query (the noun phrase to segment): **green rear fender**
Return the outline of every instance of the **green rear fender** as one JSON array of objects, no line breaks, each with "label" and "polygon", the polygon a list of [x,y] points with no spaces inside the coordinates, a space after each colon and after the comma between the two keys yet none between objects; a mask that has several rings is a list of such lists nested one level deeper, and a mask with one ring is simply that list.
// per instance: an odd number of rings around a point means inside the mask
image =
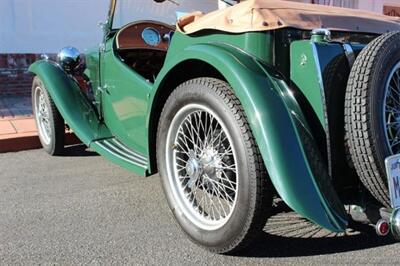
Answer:
[{"label": "green rear fender", "polygon": [[[254,58],[233,47],[217,44],[198,44],[189,47],[173,57],[167,58],[166,62],[155,83],[155,88],[159,87],[163,80],[174,67],[187,60],[198,60],[206,62],[216,68],[225,78],[229,83],[242,104],[271,179],[280,196],[290,207],[301,215],[318,224],[332,231],[341,232],[347,227],[347,217],[344,208],[332,186],[326,167],[322,163],[322,159],[318,154],[315,142],[311,134],[307,123],[303,116],[298,104],[285,82],[265,65],[259,62]],[[150,97],[150,101],[154,101],[155,91]]]},{"label": "green rear fender", "polygon": [[38,76],[45,86],[62,116],[67,123],[82,142],[89,146],[93,140],[112,137],[109,131],[99,120],[94,108],[88,103],[74,79],[69,76],[58,66],[54,62],[42,60],[36,62],[30,66],[29,71]]}]

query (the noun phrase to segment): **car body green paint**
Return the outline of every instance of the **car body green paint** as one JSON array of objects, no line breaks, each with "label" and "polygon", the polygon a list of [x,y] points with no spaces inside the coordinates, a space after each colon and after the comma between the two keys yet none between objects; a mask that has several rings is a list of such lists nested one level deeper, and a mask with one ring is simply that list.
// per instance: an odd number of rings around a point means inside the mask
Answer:
[{"label": "car body green paint", "polygon": [[176,57],[182,51],[191,45],[212,43],[216,44],[221,43],[235,47],[244,51],[249,54],[271,64],[273,60],[273,35],[269,32],[259,32],[231,33],[227,33],[211,31],[206,31],[205,33],[197,35],[186,35],[179,32],[174,33],[167,56],[166,63],[167,65],[171,57]]},{"label": "car body green paint", "polygon": [[88,102],[86,98],[83,94],[74,78],[68,75],[57,65],[49,61],[38,61],[30,66],[29,71],[33,73],[40,78],[67,124],[71,127],[78,138],[86,145],[115,163],[139,174],[143,175],[147,175],[147,168],[140,167],[136,165],[128,163],[119,157],[114,155],[99,145],[96,140],[112,139],[114,137],[108,128],[99,118],[95,109]]},{"label": "car body green paint", "polygon": [[290,48],[291,62],[291,78],[298,88],[300,88],[312,106],[322,126],[326,129],[327,127],[324,106],[324,90],[319,58],[316,54],[316,43],[309,40],[303,41],[296,41],[292,43]]},{"label": "car body green paint", "polygon": [[[344,208],[333,189],[326,189],[318,185],[318,178],[325,178],[322,182],[329,183],[328,175],[314,172],[309,165],[308,159],[310,150],[304,144],[305,140],[299,132],[311,132],[301,110],[284,80],[278,74],[268,72],[269,67],[255,58],[232,46],[224,44],[211,42],[207,44],[196,44],[187,47],[183,51],[167,61],[157,80],[156,87],[161,83],[162,77],[168,74],[173,67],[184,61],[194,59],[209,63],[221,73],[231,86],[243,106],[252,130],[262,155],[273,184],[282,198],[292,209],[324,227],[337,232],[343,231],[347,225],[347,220]],[[330,203],[325,199],[331,199]]]},{"label": "car body green paint", "polygon": [[[31,66],[30,70],[41,78],[64,118],[82,141],[109,159],[139,174],[145,175],[155,172],[149,169],[124,162],[96,143],[98,139],[116,137],[133,150],[150,159],[149,136],[151,112],[155,104],[164,104],[156,101],[157,92],[163,88],[163,82],[175,67],[189,60],[204,62],[215,67],[229,83],[242,104],[272,181],[279,194],[288,205],[301,215],[330,230],[337,232],[345,230],[347,223],[346,213],[326,173],[316,171],[310,162],[318,155],[314,154],[316,144],[313,138],[308,124],[298,103],[291,93],[288,82],[273,70],[274,54],[274,42],[272,32],[252,32],[237,34],[230,34],[212,31],[207,31],[197,35],[188,36],[177,32],[173,38],[163,67],[154,82],[146,80],[122,62],[113,51],[114,35],[105,42],[105,49],[100,54],[95,50],[88,52],[88,68],[85,72],[93,81],[96,99],[101,105],[100,111],[105,122],[96,116],[96,112],[81,93],[78,86],[73,79],[52,63],[41,61]],[[308,98],[322,123],[323,100],[315,90]],[[310,83],[313,89],[319,90],[315,74],[310,69]],[[308,91],[309,87],[305,81],[299,82],[302,90]]]},{"label": "car body green paint", "polygon": [[111,133],[105,125],[99,121],[96,112],[83,95],[76,81],[70,76],[65,73],[60,67],[49,61],[38,61],[30,66],[29,71],[33,73],[39,77],[48,91],[59,111],[68,125],[74,130],[74,132],[81,141],[87,145],[89,145],[93,140],[112,137]]},{"label": "car body green paint", "polygon": [[[318,38],[317,41],[309,40],[294,41],[290,47],[290,76],[295,85],[300,89],[310,103],[320,122],[324,129],[328,130],[328,120],[326,108],[326,102],[324,90],[324,78],[330,74],[325,72],[329,70],[328,66],[337,58],[339,58],[344,55],[344,50],[342,44],[335,42],[318,41]],[[354,52],[361,50],[366,45],[360,45],[353,48]]]},{"label": "car body green paint", "polygon": [[[86,66],[85,73],[86,75],[89,79],[91,83],[93,88],[97,88],[100,86],[100,82],[99,63],[100,63],[99,58],[99,51],[98,47],[94,47],[85,51]],[[99,100],[101,99],[96,99]]]},{"label": "car body green paint", "polygon": [[116,56],[112,48],[114,39],[110,39],[106,45],[106,50],[102,56],[103,63],[101,67],[103,94],[103,114],[105,122],[108,126],[113,134],[128,146],[134,150],[148,157],[148,144],[146,120],[148,115],[147,111],[149,108],[148,95],[150,92],[153,84],[131,69]]}]

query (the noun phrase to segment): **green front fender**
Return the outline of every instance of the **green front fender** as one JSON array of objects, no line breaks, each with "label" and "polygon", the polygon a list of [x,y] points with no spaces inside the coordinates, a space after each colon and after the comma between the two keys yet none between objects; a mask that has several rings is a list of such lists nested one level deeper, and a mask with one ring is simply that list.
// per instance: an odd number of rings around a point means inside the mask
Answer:
[{"label": "green front fender", "polygon": [[82,142],[89,146],[93,140],[112,137],[112,136],[108,129],[100,122],[93,107],[88,103],[74,79],[64,72],[61,68],[51,61],[42,60],[36,62],[30,66],[29,71],[38,76],[48,91],[57,108],[66,122]]},{"label": "green front fender", "polygon": [[[242,104],[271,179],[276,189],[284,201],[295,211],[312,221],[332,231],[341,232],[347,227],[347,216],[343,206],[332,186],[326,167],[321,166],[323,160],[318,154],[315,141],[299,106],[285,82],[255,58],[233,47],[213,43],[215,44],[199,44],[188,47],[178,54],[172,57],[168,57],[165,64],[156,81],[155,88],[162,87],[162,82],[174,67],[188,60],[198,60],[210,64],[220,72],[231,86]],[[150,101],[154,101],[155,91],[150,97]]]}]

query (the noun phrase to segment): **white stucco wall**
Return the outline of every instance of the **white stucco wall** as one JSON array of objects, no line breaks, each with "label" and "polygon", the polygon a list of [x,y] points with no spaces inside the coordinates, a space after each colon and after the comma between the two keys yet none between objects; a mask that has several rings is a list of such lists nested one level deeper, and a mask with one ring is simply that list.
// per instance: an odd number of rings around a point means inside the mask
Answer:
[{"label": "white stucco wall", "polygon": [[362,9],[364,10],[376,12],[382,14],[383,12],[383,6],[385,5],[389,5],[400,6],[400,0],[313,0],[315,1],[309,0],[289,0],[292,1],[301,2],[305,3],[309,3],[313,2],[315,3],[328,5],[339,6]]},{"label": "white stucco wall", "polygon": [[118,28],[122,27],[128,23],[133,21],[150,19],[163,22],[169,24],[175,24],[177,16],[195,11],[200,11],[207,13],[218,9],[218,5],[217,0],[173,0],[180,5],[167,1],[163,3],[157,3],[151,0],[118,0],[114,18],[114,26]]},{"label": "white stucco wall", "polygon": [[[85,48],[92,46],[101,41],[101,31],[97,24],[106,19],[110,0],[0,0],[0,53],[55,53],[61,48],[67,45],[74,46],[82,50]],[[137,7],[141,17],[139,18],[147,17],[146,12],[153,14],[165,12],[165,7],[172,4],[154,4],[152,0],[120,0]],[[200,7],[199,2],[206,3],[214,2],[217,9],[217,0],[191,0],[189,1],[200,1],[195,5]],[[184,6],[189,0],[175,0]]]},{"label": "white stucco wall", "polygon": [[[109,4],[109,0],[0,0],[0,53],[55,53],[61,48],[67,45],[72,45],[82,50],[101,41],[101,31],[97,24],[101,21],[105,20]],[[382,13],[383,4],[391,3],[400,5],[400,0],[350,0],[358,2],[359,8]],[[140,6],[141,10],[155,11],[142,6],[152,0],[123,0],[126,1],[131,1]],[[209,2],[213,0],[191,0]],[[293,0],[305,2],[312,0]],[[189,1],[187,0],[175,0],[178,1]],[[163,5],[158,5],[162,9]]]},{"label": "white stucco wall", "polygon": [[359,4],[359,8],[362,9],[372,11],[383,14],[383,6],[385,5],[400,6],[400,0],[358,0]]},{"label": "white stucco wall", "polygon": [[0,0],[0,53],[49,53],[56,52],[62,47],[66,45],[72,45],[82,49],[99,41],[101,37],[101,30],[97,27],[97,23],[105,19],[108,7],[108,0]]}]

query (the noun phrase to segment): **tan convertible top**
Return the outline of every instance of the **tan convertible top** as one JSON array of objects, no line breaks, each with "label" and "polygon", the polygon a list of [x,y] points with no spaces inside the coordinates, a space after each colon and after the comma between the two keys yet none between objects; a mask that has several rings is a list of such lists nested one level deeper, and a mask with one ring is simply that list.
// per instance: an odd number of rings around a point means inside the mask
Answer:
[{"label": "tan convertible top", "polygon": [[400,30],[400,19],[365,11],[320,5],[299,3],[295,2],[275,0],[249,0],[225,9],[212,12],[204,16],[201,12],[195,12],[182,17],[177,24],[177,29],[184,33],[189,34],[205,29],[214,29],[227,32],[238,33],[252,31],[263,31],[289,27],[301,29],[310,30],[317,28],[327,28],[331,30],[370,33],[382,33],[394,30]]}]

